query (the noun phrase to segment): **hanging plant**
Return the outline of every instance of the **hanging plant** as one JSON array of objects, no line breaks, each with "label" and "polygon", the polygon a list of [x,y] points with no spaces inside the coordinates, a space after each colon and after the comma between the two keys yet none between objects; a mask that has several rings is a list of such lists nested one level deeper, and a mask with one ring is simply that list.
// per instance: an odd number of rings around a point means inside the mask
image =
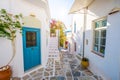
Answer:
[{"label": "hanging plant", "polygon": [[17,31],[21,32],[22,28],[22,22],[21,24],[22,15],[21,14],[17,15],[12,15],[8,13],[7,12],[5,9],[1,9],[0,12],[0,37],[6,38],[10,40],[11,40],[12,47],[13,51],[13,54],[10,60],[7,65],[9,65],[13,59],[15,55],[16,51],[15,43],[16,33]]}]

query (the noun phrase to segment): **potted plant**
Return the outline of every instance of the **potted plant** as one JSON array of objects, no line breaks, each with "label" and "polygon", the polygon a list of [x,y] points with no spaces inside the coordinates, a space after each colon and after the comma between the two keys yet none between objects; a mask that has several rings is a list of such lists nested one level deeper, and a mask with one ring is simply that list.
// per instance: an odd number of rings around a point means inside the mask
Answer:
[{"label": "potted plant", "polygon": [[2,37],[10,40],[11,42],[12,47],[13,51],[13,53],[12,57],[8,63],[4,66],[0,68],[0,80],[10,80],[10,78],[12,74],[12,73],[11,69],[9,65],[13,59],[15,55],[16,51],[15,47],[16,49],[15,44],[16,32],[19,31],[21,32],[22,26],[21,20],[22,16],[21,14],[17,15],[12,15],[8,13],[7,12],[5,9],[1,9],[0,12],[0,37]]},{"label": "potted plant", "polygon": [[87,68],[89,65],[89,59],[85,57],[83,57],[81,61],[81,65],[83,68]]},{"label": "potted plant", "polygon": [[10,80],[10,78],[12,74],[12,72],[10,66],[7,65],[0,68],[0,80]]}]

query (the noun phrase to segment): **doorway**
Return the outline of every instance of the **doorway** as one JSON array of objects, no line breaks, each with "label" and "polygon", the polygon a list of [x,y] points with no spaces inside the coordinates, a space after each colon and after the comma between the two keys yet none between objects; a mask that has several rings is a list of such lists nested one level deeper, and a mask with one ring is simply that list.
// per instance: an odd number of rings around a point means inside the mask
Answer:
[{"label": "doorway", "polygon": [[24,71],[26,71],[32,68],[41,64],[41,48],[40,44],[41,40],[40,42],[41,38],[40,40],[41,36],[40,38],[40,29],[35,28],[31,28],[23,27],[23,33],[22,31],[23,35],[23,49],[24,63]]}]

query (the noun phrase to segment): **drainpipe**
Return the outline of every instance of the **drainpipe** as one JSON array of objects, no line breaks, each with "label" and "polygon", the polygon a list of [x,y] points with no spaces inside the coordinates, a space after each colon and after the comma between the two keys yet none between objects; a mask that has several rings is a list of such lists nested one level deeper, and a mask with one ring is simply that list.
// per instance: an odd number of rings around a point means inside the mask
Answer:
[{"label": "drainpipe", "polygon": [[83,56],[81,57],[84,57],[85,51],[85,32],[87,21],[87,15],[88,7],[96,0],[92,0],[94,1],[90,1],[92,2],[87,6],[84,8],[84,17],[83,30]]},{"label": "drainpipe", "polygon": [[85,50],[85,32],[87,20],[87,13],[88,7],[84,8],[84,17],[83,30],[83,53],[82,57],[84,58]]}]

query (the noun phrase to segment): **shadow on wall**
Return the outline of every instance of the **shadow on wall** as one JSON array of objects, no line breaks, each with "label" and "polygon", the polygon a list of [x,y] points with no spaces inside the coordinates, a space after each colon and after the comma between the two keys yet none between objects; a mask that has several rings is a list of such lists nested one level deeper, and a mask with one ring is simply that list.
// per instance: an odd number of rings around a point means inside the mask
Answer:
[{"label": "shadow on wall", "polygon": [[[112,9],[116,7],[117,9],[119,7],[120,9],[120,4],[119,6],[120,2],[119,0],[108,0],[110,1],[106,0],[102,1],[104,0],[100,1],[101,0],[95,0],[92,4],[92,6],[91,4],[89,8],[88,6],[89,13],[87,14],[90,15],[94,17],[94,16],[99,17],[103,17],[103,15],[106,16],[110,13],[108,12],[111,12]],[[106,4],[107,4],[107,5],[106,6]],[[96,9],[96,7],[97,7],[97,8]],[[100,12],[101,11],[103,12]]]}]

